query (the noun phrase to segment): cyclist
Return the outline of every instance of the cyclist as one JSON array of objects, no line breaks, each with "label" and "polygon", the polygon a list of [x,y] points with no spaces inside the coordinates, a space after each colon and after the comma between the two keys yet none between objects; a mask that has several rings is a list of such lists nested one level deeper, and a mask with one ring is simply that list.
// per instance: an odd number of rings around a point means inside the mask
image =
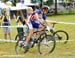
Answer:
[{"label": "cyclist", "polygon": [[37,5],[35,11],[38,15],[41,23],[47,24],[46,25],[51,27],[49,23],[47,22],[46,15],[48,12],[48,7],[44,6],[40,9],[39,5],[38,7]]},{"label": "cyclist", "polygon": [[16,24],[18,27],[17,28],[17,32],[22,34],[19,35],[19,39],[20,38],[23,36],[22,32],[24,32],[22,25],[23,27],[23,22],[22,24],[23,20],[23,19],[21,15],[20,11],[17,11],[17,16],[16,20],[17,18]]},{"label": "cyclist", "polygon": [[30,8],[27,10],[28,16],[28,24],[27,22],[29,29],[29,34],[28,34],[24,43],[21,43],[24,45],[25,49],[28,49],[28,45],[30,38],[33,34],[33,28],[37,28],[38,30],[38,27],[40,31],[44,29],[44,27],[40,24],[38,15],[35,11],[34,13],[32,8]]},{"label": "cyclist", "polygon": [[[28,16],[28,23],[29,29],[29,33],[26,38],[25,42],[23,44],[25,48],[28,48],[28,45],[30,38],[33,34],[33,28],[35,28],[39,29],[39,31],[43,30],[44,28],[45,27],[41,24],[40,23],[40,22],[43,23],[45,22],[45,24],[49,25],[46,20],[46,14],[48,13],[48,9],[46,7],[42,7],[40,15],[41,13],[42,17],[41,15],[42,18],[40,18],[38,12],[36,11],[33,12],[33,9],[31,8],[27,10]],[[43,22],[40,21],[43,20]],[[41,32],[40,33],[41,35]]]}]

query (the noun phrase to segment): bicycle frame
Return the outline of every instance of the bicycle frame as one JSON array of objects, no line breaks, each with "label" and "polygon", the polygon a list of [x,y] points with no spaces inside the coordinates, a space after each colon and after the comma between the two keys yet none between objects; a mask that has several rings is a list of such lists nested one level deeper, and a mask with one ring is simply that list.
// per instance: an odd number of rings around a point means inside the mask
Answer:
[{"label": "bicycle frame", "polygon": [[[45,35],[46,37],[47,34],[46,33],[47,29],[46,31],[46,27],[47,26],[43,25],[44,26],[44,30],[40,31],[38,31],[38,30],[33,32],[33,36],[35,33],[37,36],[39,32],[44,32],[42,33],[41,33],[39,37],[37,38],[33,38],[31,37],[34,41],[33,47],[35,43],[38,43],[38,41],[43,39]],[[27,26],[26,30],[27,28],[26,33],[28,33],[29,32],[29,28],[27,24]],[[41,39],[41,37],[42,37],[42,38]]]},{"label": "bicycle frame", "polygon": [[[23,52],[26,53],[29,49],[34,47],[34,45],[38,43],[38,50],[41,55],[40,49],[39,51],[40,47],[40,42],[44,41],[42,40],[49,38],[46,36],[50,36],[46,33],[47,29],[46,31],[46,26],[44,26],[44,30],[38,31],[38,30],[32,33],[34,34],[32,35],[36,34],[36,37],[38,32],[43,32],[39,35],[40,36],[36,38],[32,37],[34,38],[31,37],[31,41],[30,39],[28,46],[28,49]],[[25,42],[25,37],[28,35],[22,36],[23,38],[19,39],[21,38],[19,38],[15,46],[15,50],[18,55],[19,50],[18,52],[18,47],[22,48],[23,46],[21,44],[24,40]],[[53,43],[53,45],[49,52],[50,54],[54,49],[56,44],[55,39],[52,35],[52,39],[50,39]],[[26,24],[26,29],[27,29],[25,33],[27,32],[28,34],[29,30],[28,28],[29,28]],[[19,34],[15,37],[17,38],[19,35]],[[45,44],[44,44],[45,46],[47,45]],[[24,33],[24,32],[23,31],[23,33]],[[33,40],[32,41],[32,39],[33,39]]]}]

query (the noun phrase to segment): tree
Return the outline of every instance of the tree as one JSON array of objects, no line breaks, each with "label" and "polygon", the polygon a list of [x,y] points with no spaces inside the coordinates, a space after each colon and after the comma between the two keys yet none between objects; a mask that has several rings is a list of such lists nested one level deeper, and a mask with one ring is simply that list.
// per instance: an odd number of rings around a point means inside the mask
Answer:
[{"label": "tree", "polygon": [[69,2],[74,2],[74,0],[69,0]]},{"label": "tree", "polygon": [[3,0],[1,1],[7,2],[9,0]]},{"label": "tree", "polygon": [[20,0],[14,0],[13,4],[14,4],[15,7],[16,5],[16,3]]},{"label": "tree", "polygon": [[55,0],[55,16],[57,13],[57,0]]},{"label": "tree", "polygon": [[53,4],[53,0],[48,0],[47,3],[49,6]]}]

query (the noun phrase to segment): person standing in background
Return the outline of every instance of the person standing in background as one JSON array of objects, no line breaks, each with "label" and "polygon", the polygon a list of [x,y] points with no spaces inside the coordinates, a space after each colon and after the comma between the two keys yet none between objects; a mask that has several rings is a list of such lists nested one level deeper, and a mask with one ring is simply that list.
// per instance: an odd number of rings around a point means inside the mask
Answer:
[{"label": "person standing in background", "polygon": [[[1,18],[0,22],[3,27],[4,36],[5,37],[3,38],[7,40],[7,34],[9,37],[11,41],[11,30],[10,26],[9,28],[10,24],[9,16],[8,16],[6,11],[4,10],[2,15]],[[5,26],[5,27],[4,28],[4,26]]]},{"label": "person standing in background", "polygon": [[16,25],[18,26],[17,29],[18,34],[20,34],[19,37],[20,39],[23,35],[22,31],[23,33],[24,31],[22,25],[23,27],[23,21],[20,11],[18,11],[17,14],[17,18]]}]

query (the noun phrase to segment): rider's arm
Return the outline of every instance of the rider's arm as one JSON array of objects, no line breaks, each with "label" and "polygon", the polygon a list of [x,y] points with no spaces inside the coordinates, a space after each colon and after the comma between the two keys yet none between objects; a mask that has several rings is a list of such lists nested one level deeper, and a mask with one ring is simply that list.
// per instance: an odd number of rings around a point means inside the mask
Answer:
[{"label": "rider's arm", "polygon": [[53,33],[54,31],[53,32],[54,28],[52,28],[51,24],[47,22],[49,21],[45,20],[45,23],[47,27],[47,30]]},{"label": "rider's arm", "polygon": [[20,11],[23,21],[25,19],[22,11]]},{"label": "rider's arm", "polygon": [[52,27],[50,23],[49,24],[47,20],[44,20],[45,24],[50,27]]},{"label": "rider's arm", "polygon": [[48,23],[46,16],[47,15],[42,15],[42,17],[44,21],[44,22],[47,26],[51,27],[51,25],[52,24]]},{"label": "rider's arm", "polygon": [[20,11],[23,21],[22,23],[24,24],[22,25],[27,24],[26,22],[22,11]]}]

